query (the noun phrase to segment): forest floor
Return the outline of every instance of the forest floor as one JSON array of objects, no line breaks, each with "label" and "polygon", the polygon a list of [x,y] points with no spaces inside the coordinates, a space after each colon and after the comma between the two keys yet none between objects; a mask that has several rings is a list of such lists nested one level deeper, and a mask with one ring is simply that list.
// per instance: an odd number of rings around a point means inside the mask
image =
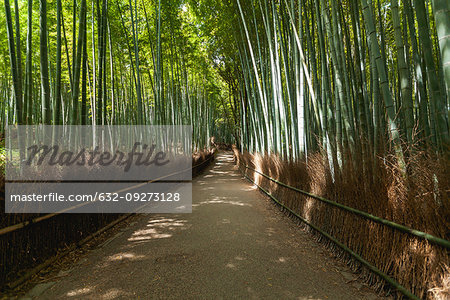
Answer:
[{"label": "forest floor", "polygon": [[345,264],[333,258],[329,251],[314,241],[311,235],[300,229],[240,174],[233,162],[233,155],[229,152],[219,153],[215,162],[202,174],[193,180],[193,210],[191,214],[161,214],[137,215],[99,245],[66,263],[56,276],[35,281],[34,286],[21,298],[58,299],[155,299],[161,298],[198,299],[282,299],[286,298],[309,299],[380,299],[377,295],[357,278]]}]

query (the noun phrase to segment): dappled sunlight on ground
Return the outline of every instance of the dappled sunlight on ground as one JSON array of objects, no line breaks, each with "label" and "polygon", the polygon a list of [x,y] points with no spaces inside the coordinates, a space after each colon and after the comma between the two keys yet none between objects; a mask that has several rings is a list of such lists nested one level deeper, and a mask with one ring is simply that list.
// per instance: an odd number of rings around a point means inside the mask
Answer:
[{"label": "dappled sunlight on ground", "polygon": [[[82,298],[97,299],[125,299],[136,298],[129,288],[123,289],[119,287],[128,287],[118,282],[116,286],[116,279],[109,276],[102,278],[102,273],[106,274],[116,270],[123,270],[117,278],[122,278],[122,280],[129,280],[133,278],[131,274],[141,272],[141,269],[134,267],[140,264],[148,266],[149,262],[155,261],[155,257],[148,255],[145,244],[151,241],[172,238],[176,231],[188,229],[189,227],[188,220],[179,218],[178,215],[162,216],[155,215],[126,235],[120,233],[113,238],[109,244],[114,242],[115,239],[123,235],[125,243],[117,249],[122,250],[110,255],[105,253],[98,263],[93,264],[93,270],[91,275],[94,278],[101,278],[98,284],[85,286],[80,282],[81,287],[72,289],[65,293],[65,298],[71,298],[78,299]],[[156,258],[157,262],[174,260],[177,254],[165,254],[166,256]],[[102,255],[104,251],[100,250],[97,254]],[[127,271],[124,270],[124,266],[127,266]],[[135,278],[141,280],[141,278]]]},{"label": "dappled sunlight on ground", "polygon": [[229,176],[234,177],[241,177],[242,179],[242,175],[238,173],[231,173],[233,174],[229,174]]},{"label": "dappled sunlight on ground", "polygon": [[287,262],[286,258],[282,257],[279,257],[277,261],[281,263],[286,263]]},{"label": "dappled sunlight on ground", "polygon": [[234,264],[230,263],[228,263],[227,265],[226,263],[226,268],[232,269],[236,269],[236,266]]},{"label": "dappled sunlight on ground", "polygon": [[238,255],[239,256],[235,256],[233,261],[229,262],[225,265],[225,268],[229,269],[236,270],[240,267],[242,267],[243,266],[239,265],[247,259],[243,257]]},{"label": "dappled sunlight on ground", "polygon": [[267,228],[266,231],[267,235],[270,236],[271,236],[276,233],[275,230],[276,229],[271,228]]},{"label": "dappled sunlight on ground", "polygon": [[202,204],[227,204],[241,206],[253,206],[250,204],[237,201],[221,200],[211,200],[209,201],[204,201],[199,203]]},{"label": "dappled sunlight on ground", "polygon": [[91,293],[92,289],[91,287],[86,287],[84,288],[83,288],[72,290],[68,292],[67,292],[66,296],[68,297],[72,297],[85,295],[89,293]]},{"label": "dappled sunlight on ground", "polygon": [[123,291],[123,290],[116,288],[112,288],[103,293],[101,292],[96,293],[96,289],[92,287],[85,287],[87,288],[82,288],[69,291],[65,296],[71,298],[73,297],[78,298],[85,298],[87,297],[91,299],[102,299],[107,300],[126,297],[130,297],[131,293]]},{"label": "dappled sunlight on ground", "polygon": [[[206,170],[204,175],[193,180],[193,214],[153,214],[136,216],[136,221],[122,229],[74,266],[67,277],[62,278],[42,296],[46,299],[207,299],[225,298],[248,299],[252,298],[297,299],[369,299],[358,297],[334,297],[336,290],[336,282],[343,283],[335,273],[330,272],[325,276],[318,267],[325,259],[305,250],[305,245],[297,246],[298,240],[292,241],[293,234],[262,198],[255,185],[248,183],[234,167],[232,155],[219,155],[215,166]],[[312,287],[314,282],[321,282],[318,288]],[[338,292],[345,293],[347,289],[341,288]]]},{"label": "dappled sunlight on ground", "polygon": [[228,171],[220,171],[210,170],[209,172],[216,174],[223,174],[227,175],[231,173]]},{"label": "dappled sunlight on ground", "polygon": [[111,261],[131,260],[138,260],[146,257],[143,255],[137,255],[133,253],[118,253],[108,257],[108,260]]},{"label": "dappled sunlight on ground", "polygon": [[149,221],[147,226],[150,227],[171,227],[175,226],[180,227],[184,226],[187,221],[188,220],[181,220],[173,219],[161,218],[163,219],[153,220]]},{"label": "dappled sunlight on ground", "polygon": [[193,207],[197,207],[202,205],[213,204],[225,204],[239,206],[246,206],[251,207],[252,205],[248,203],[246,203],[239,201],[229,200],[227,199],[234,198],[238,198],[236,197],[221,197],[215,196],[212,200],[208,200],[197,203],[192,205]]},{"label": "dappled sunlight on ground", "polygon": [[241,178],[227,178],[225,179],[218,179],[215,181],[216,183],[223,182],[235,181],[239,181],[243,179]]},{"label": "dappled sunlight on ground", "polygon": [[140,236],[134,237],[127,239],[130,241],[138,241],[154,239],[164,238],[168,238],[172,236],[171,234],[165,234],[156,233],[148,235],[144,236]]},{"label": "dappled sunlight on ground", "polygon": [[150,220],[146,226],[150,228],[136,230],[128,239],[128,241],[137,241],[150,240],[155,239],[168,238],[172,237],[172,233],[169,232],[179,228],[185,227],[186,220],[182,220],[171,218],[167,218],[163,217],[155,220]]},{"label": "dappled sunlight on ground", "polygon": [[120,297],[127,296],[131,296],[131,294],[129,293],[127,293],[121,290],[116,288],[113,288],[109,290],[101,295],[100,294],[100,299],[106,299],[104,300],[114,299]]},{"label": "dappled sunlight on ground", "polygon": [[214,188],[212,187],[205,187],[207,188],[204,188],[200,189],[205,191],[208,190],[214,190]]}]

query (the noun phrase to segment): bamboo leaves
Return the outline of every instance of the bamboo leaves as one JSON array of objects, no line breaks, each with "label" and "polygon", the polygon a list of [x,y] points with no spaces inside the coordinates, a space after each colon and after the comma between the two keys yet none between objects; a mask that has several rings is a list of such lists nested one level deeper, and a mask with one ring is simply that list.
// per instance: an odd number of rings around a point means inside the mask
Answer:
[{"label": "bamboo leaves", "polygon": [[[431,108],[432,124],[438,134],[437,145],[442,152],[448,128],[446,121],[445,98],[436,97],[441,90],[439,86],[439,68],[433,67],[432,45],[428,32],[428,41],[422,38],[427,26],[420,18],[426,21],[426,10],[418,11],[420,6],[416,5],[417,17],[419,28],[419,44],[415,39],[415,25],[408,0],[400,8],[398,0],[391,0],[389,5],[376,1],[378,20],[373,14],[372,1],[360,0],[344,1],[313,0],[309,1],[289,1],[255,0],[246,3],[236,0],[235,12],[240,18],[241,36],[235,40],[240,46],[240,66],[243,71],[244,88],[249,100],[248,105],[243,100],[241,114],[245,115],[242,126],[248,134],[245,138],[253,150],[273,152],[295,159],[308,149],[319,148],[315,142],[320,141],[333,163],[344,163],[345,156],[362,153],[377,155],[391,149],[383,146],[392,144],[397,161],[404,172],[406,167],[403,139],[407,142],[408,149],[416,143],[415,128],[418,120],[424,137],[429,138],[428,112]],[[420,45],[431,68],[427,68],[431,100],[427,102],[426,87],[421,82]],[[412,73],[407,61],[411,49],[416,66]],[[388,30],[382,18],[391,18],[393,31]],[[386,7],[390,7],[391,15],[381,15]],[[401,8],[407,14],[400,20]],[[389,133],[387,141],[384,134],[385,129]],[[307,44],[302,40],[305,31]],[[381,34],[377,35],[376,22]],[[308,137],[316,135],[316,141]],[[413,82],[417,88],[413,92]],[[346,22],[349,16],[351,25]]]},{"label": "bamboo leaves", "polygon": [[[417,146],[417,131],[423,147],[432,146],[435,151],[443,154],[449,141],[448,118],[448,1],[433,0],[433,13],[423,1],[400,0],[254,0],[250,1],[128,0],[94,0],[90,6],[86,0],[74,1],[67,5],[61,0],[47,4],[47,0],[39,0],[40,43],[33,46],[33,15],[32,0],[28,0],[27,27],[20,15],[20,2],[15,0],[13,13],[8,0],[4,0],[9,54],[9,70],[12,81],[2,83],[2,93],[8,101],[13,90],[12,100],[2,104],[6,111],[3,118],[20,123],[42,122],[48,124],[121,124],[126,123],[149,124],[193,124],[199,148],[207,142],[207,135],[218,133],[253,151],[278,153],[285,158],[295,160],[321,149],[327,154],[329,166],[339,173],[339,166],[349,162],[355,165],[354,157],[361,155],[368,161],[389,152],[392,146],[399,163],[403,167],[410,154],[409,148]],[[22,74],[22,52],[20,38],[27,29],[25,74]],[[39,53],[39,70],[34,69],[33,53]],[[64,14],[74,16],[69,20],[64,20]]]}]

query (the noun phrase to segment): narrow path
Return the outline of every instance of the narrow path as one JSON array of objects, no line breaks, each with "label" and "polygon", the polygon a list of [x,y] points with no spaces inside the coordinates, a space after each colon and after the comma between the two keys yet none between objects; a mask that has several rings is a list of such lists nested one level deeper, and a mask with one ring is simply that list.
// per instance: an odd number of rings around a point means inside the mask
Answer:
[{"label": "narrow path", "polygon": [[67,273],[39,295],[39,299],[152,299],[159,298],[194,299],[246,299],[250,298],[279,299],[289,298],[304,299],[377,299],[376,295],[363,285],[359,283],[346,267],[333,259],[305,233],[280,212],[248,182],[244,180],[233,164],[232,153],[223,153],[218,155],[216,163],[193,181],[193,214],[143,215],[113,238],[92,251],[72,267]]}]

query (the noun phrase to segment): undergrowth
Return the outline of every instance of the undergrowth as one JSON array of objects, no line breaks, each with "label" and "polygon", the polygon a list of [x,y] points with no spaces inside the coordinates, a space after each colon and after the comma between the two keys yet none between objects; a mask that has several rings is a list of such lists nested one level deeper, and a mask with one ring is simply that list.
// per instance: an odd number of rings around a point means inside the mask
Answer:
[{"label": "undergrowth", "polygon": [[[41,263],[58,252],[58,249],[62,249],[96,231],[119,217],[121,214],[60,214],[41,222],[26,226],[24,228],[0,235],[0,292],[5,283],[13,281],[24,271]],[[39,214],[4,214],[4,199],[0,193],[0,229],[29,220],[41,215]],[[193,176],[198,174],[209,165],[209,162],[213,160],[215,149],[211,150],[204,150],[193,153],[192,158]],[[1,181],[3,187],[4,180]]]},{"label": "undergrowth", "polygon": [[[449,160],[434,157],[425,152],[418,152],[409,158],[408,172],[406,176],[396,167],[393,158],[385,157],[369,162],[371,167],[363,167],[362,159],[347,157],[340,171],[333,174],[328,162],[318,153],[308,156],[308,163],[304,160],[296,162],[285,161],[278,156],[242,153],[234,149],[238,164],[243,171],[246,165],[284,183],[317,195],[421,231],[446,239],[450,238],[450,187]],[[285,188],[248,169],[247,175],[287,206],[307,220],[330,234],[421,298],[434,299],[450,299],[450,259],[448,251],[444,248],[427,241],[382,225]],[[347,261],[355,271],[359,271],[362,278],[380,292],[390,291],[384,281],[352,260],[333,244],[317,234],[318,239],[326,243],[338,256]],[[402,294],[396,294],[400,299]]]}]

